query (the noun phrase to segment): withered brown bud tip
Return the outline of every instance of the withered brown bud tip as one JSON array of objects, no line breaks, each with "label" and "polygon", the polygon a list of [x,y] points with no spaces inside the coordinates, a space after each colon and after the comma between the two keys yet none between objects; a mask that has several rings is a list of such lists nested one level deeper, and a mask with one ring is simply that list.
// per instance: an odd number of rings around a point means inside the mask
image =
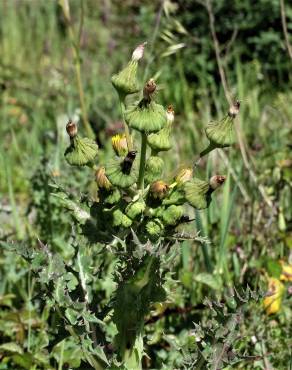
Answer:
[{"label": "withered brown bud tip", "polygon": [[233,104],[230,108],[228,113],[230,117],[235,118],[239,112],[240,107],[240,103],[237,99],[235,103],[233,103]]},{"label": "withered brown bud tip", "polygon": [[74,138],[77,134],[78,130],[77,128],[77,124],[75,123],[70,119],[67,124],[66,126],[66,130],[70,138]]},{"label": "withered brown bud tip", "polygon": [[144,96],[145,98],[149,98],[155,91],[157,86],[154,80],[155,79],[151,79],[145,84],[144,91],[143,89]]},{"label": "withered brown bud tip", "polygon": [[164,182],[160,180],[156,180],[158,181],[153,182],[150,187],[150,192],[151,192],[153,197],[156,198],[162,199],[167,193],[169,189],[169,185]]},{"label": "withered brown bud tip", "polygon": [[224,184],[225,180],[226,180],[226,176],[219,175],[216,175],[212,176],[209,182],[212,189],[214,190],[216,189],[223,184]]}]

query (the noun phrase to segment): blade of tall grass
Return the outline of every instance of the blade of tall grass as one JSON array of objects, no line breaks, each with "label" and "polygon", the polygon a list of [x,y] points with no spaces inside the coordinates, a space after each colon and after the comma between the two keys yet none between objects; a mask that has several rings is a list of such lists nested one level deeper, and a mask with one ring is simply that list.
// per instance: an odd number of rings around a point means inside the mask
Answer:
[{"label": "blade of tall grass", "polygon": [[227,242],[228,232],[231,222],[231,218],[232,212],[235,202],[235,197],[237,193],[237,185],[235,185],[231,191],[231,186],[230,173],[228,173],[227,179],[224,186],[221,216],[220,235],[220,241],[218,258],[217,265],[217,270],[220,275],[224,273],[227,280],[230,281],[230,278],[227,267]]},{"label": "blade of tall grass", "polygon": [[[203,257],[206,269],[208,273],[212,273],[213,269],[211,258],[209,252],[209,248],[207,243],[203,242],[202,243],[202,249]],[[197,231],[199,232],[201,237],[207,236],[204,228],[202,222],[200,214],[201,213],[197,210],[195,210],[195,219]]]}]

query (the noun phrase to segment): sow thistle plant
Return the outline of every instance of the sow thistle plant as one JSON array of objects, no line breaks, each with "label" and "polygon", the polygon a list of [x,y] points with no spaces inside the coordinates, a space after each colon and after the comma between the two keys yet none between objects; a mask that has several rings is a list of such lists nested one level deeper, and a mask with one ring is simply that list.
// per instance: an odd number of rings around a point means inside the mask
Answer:
[{"label": "sow thistle plant", "polygon": [[[89,232],[94,235],[96,241],[106,246],[119,246],[119,260],[115,274],[116,292],[109,305],[109,313],[106,319],[112,321],[117,329],[114,345],[114,358],[115,366],[128,369],[141,369],[144,352],[143,337],[144,318],[149,312],[152,304],[166,300],[166,293],[163,286],[167,269],[164,262],[167,254],[171,249],[172,244],[178,240],[178,232],[189,220],[186,210],[188,205],[198,210],[205,209],[210,205],[214,191],[224,184],[225,176],[215,174],[207,181],[198,178],[193,167],[178,169],[172,181],[167,181],[170,175],[164,172],[165,164],[160,154],[172,149],[172,134],[175,123],[175,112],[172,106],[165,107],[158,103],[157,85],[153,79],[148,80],[141,90],[137,76],[138,63],[143,56],[145,44],[141,44],[134,51],[131,59],[124,69],[113,76],[111,82],[118,94],[125,131],[112,137],[113,159],[101,164],[98,158],[98,145],[92,140],[80,136],[76,124],[70,120],[66,127],[71,142],[65,153],[65,158],[70,166],[88,166],[93,169],[97,188],[97,196],[90,206],[90,217],[81,230],[85,237]],[[200,154],[201,158],[216,148],[228,147],[234,143],[234,120],[239,111],[239,105],[237,101],[221,121],[210,123],[206,128],[206,134],[211,144]],[[129,106],[126,100],[129,95],[141,92],[141,97],[137,102]],[[71,206],[69,208],[74,214],[79,212]]]}]

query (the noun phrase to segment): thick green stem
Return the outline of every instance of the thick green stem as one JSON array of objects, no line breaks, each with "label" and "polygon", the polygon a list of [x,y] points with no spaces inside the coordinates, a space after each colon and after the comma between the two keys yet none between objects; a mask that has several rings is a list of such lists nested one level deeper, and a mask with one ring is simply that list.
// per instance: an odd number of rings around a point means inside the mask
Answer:
[{"label": "thick green stem", "polygon": [[145,133],[142,133],[141,136],[141,145],[140,164],[139,168],[138,185],[138,189],[143,189],[144,187],[144,181],[145,167],[146,157],[147,141],[147,137]]},{"label": "thick green stem", "polygon": [[200,158],[201,158],[209,153],[217,147],[212,143],[210,143],[208,147],[200,153]]},{"label": "thick green stem", "polygon": [[128,151],[131,151],[133,147],[132,146],[132,142],[130,133],[129,128],[125,120],[125,98],[119,95],[119,98],[121,113],[123,121],[126,138],[127,143]]},{"label": "thick green stem", "polygon": [[151,156],[157,156],[159,152],[158,150],[152,149],[151,152]]}]

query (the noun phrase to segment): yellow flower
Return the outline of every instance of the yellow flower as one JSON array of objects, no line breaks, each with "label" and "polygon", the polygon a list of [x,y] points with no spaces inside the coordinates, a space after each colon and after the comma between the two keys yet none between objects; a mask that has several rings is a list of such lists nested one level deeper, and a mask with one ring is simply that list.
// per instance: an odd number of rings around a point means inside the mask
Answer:
[{"label": "yellow flower", "polygon": [[182,168],[176,176],[175,179],[176,183],[181,184],[191,180],[193,176],[193,172],[192,168]]},{"label": "yellow flower", "polygon": [[112,137],[112,146],[116,154],[121,157],[126,156],[128,152],[127,142],[126,137],[127,136],[123,133],[124,134],[117,134]]},{"label": "yellow flower", "polygon": [[280,261],[280,263],[282,267],[282,272],[280,278],[280,280],[285,281],[292,281],[292,265],[283,261]]},{"label": "yellow flower", "polygon": [[265,310],[268,315],[276,313],[280,310],[281,306],[281,303],[284,290],[284,285],[278,279],[274,278],[268,278],[268,292],[267,292],[263,302]]}]

